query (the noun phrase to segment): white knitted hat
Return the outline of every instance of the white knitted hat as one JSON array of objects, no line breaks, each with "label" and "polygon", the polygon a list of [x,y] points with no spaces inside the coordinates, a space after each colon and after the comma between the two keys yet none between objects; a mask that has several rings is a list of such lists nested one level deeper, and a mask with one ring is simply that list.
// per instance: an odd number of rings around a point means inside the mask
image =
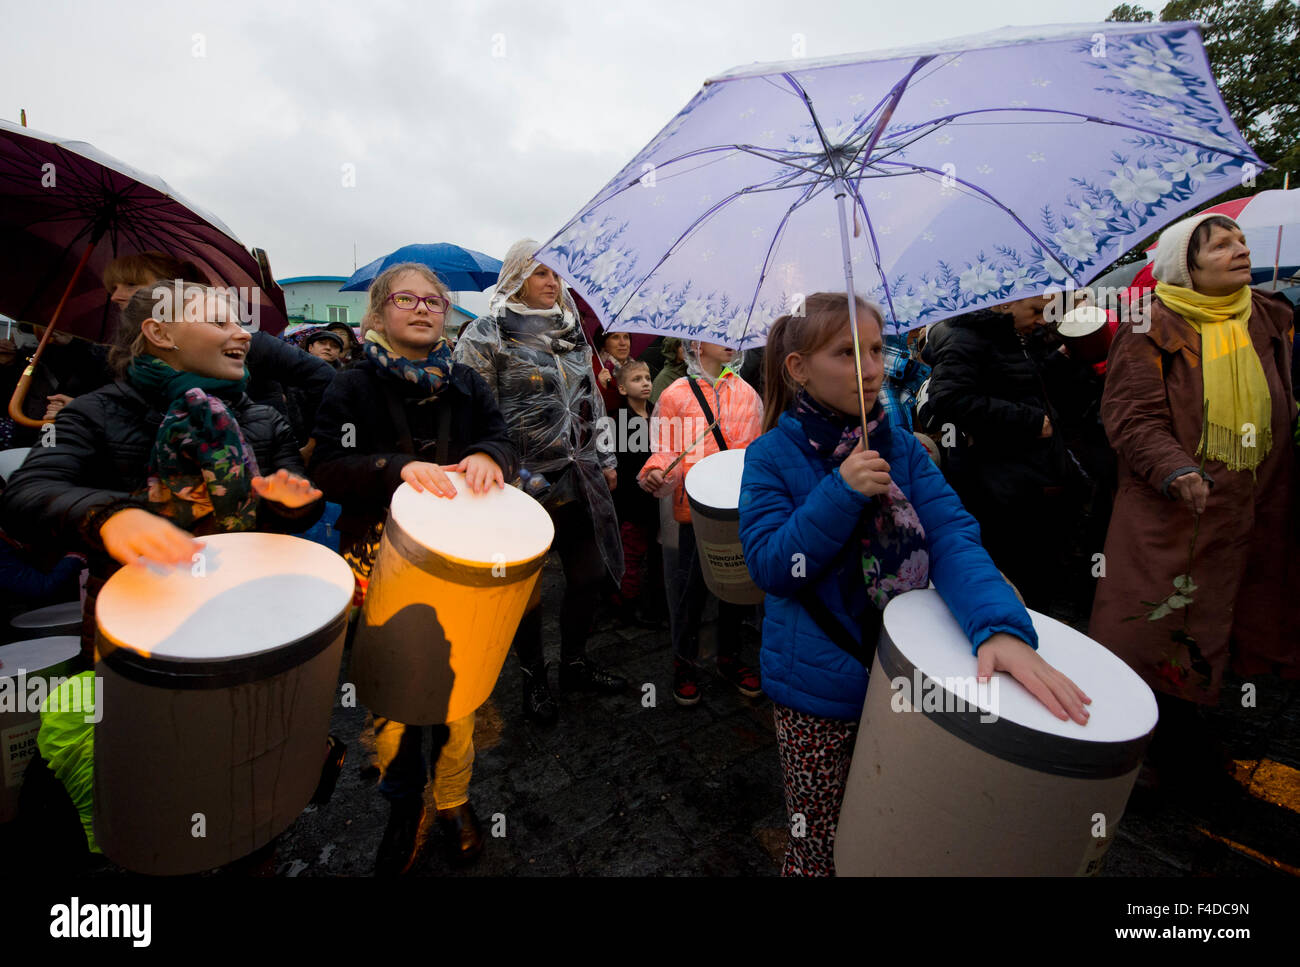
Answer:
[{"label": "white knitted hat", "polygon": [[1188,288],[1193,288],[1188,262],[1188,251],[1190,240],[1196,227],[1210,218],[1226,218],[1236,224],[1231,218],[1214,212],[1203,212],[1169,226],[1159,235],[1151,272],[1157,281]]}]

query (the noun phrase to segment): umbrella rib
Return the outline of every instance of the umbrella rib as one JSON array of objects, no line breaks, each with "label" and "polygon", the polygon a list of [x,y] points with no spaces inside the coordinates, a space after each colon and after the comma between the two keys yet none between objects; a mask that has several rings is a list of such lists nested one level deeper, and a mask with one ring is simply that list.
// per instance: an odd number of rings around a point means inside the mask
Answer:
[{"label": "umbrella rib", "polygon": [[862,214],[866,224],[873,254],[873,261],[881,281],[882,288],[889,311],[890,318],[897,329],[897,314],[894,308],[887,277],[882,266],[879,246],[871,217],[855,183],[851,188],[854,200]]},{"label": "umbrella rib", "polygon": [[629,296],[614,314],[611,323],[615,321],[635,295],[653,275],[671,256],[678,247],[705,221],[732,201],[746,193],[743,189],[731,194],[705,211],[681,233],[678,237],[667,249],[664,254],[641,280],[634,285],[628,286]]},{"label": "umbrella rib", "polygon": [[[1237,152],[1209,146],[1195,140],[1145,128],[1135,124],[1103,118],[1083,112],[1079,112],[1050,108],[983,108],[960,112],[940,118],[934,118],[899,132],[899,136],[930,125],[953,122],[956,118],[1005,112],[1054,114],[1078,118],[1083,121],[1124,128],[1168,140],[1176,141],[1235,158],[1252,161],[1252,157]],[[994,121],[988,124],[1047,124],[1054,123],[1049,121],[999,122]]]},{"label": "umbrella rib", "polygon": [[765,255],[747,314],[745,326],[742,331],[740,341],[742,342],[753,321],[753,312],[764,282],[773,252],[784,233],[786,227],[795,210],[810,201],[815,195],[813,189],[817,186],[814,184],[805,191],[802,197],[795,200],[787,210],[777,227]]},{"label": "umbrella rib", "polygon": [[[951,176],[930,167],[909,162],[906,166],[912,168],[914,173],[926,172],[941,178],[949,177],[971,190],[1005,213],[1023,229],[1027,235],[1035,241],[1079,285],[1082,284],[1066,266],[1048,244],[1022,221],[1018,215],[992,195],[978,186],[954,175]],[[902,167],[905,163],[897,162],[883,162]],[[899,172],[900,175],[908,172]]]}]

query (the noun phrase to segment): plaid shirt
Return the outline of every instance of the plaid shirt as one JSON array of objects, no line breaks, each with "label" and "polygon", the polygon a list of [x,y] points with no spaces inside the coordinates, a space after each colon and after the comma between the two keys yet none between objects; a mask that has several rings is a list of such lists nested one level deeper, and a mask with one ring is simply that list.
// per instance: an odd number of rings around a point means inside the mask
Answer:
[{"label": "plaid shirt", "polygon": [[917,396],[920,387],[929,376],[931,368],[909,354],[905,335],[886,335],[883,355],[885,372],[879,396],[886,417],[891,425],[912,430]]}]

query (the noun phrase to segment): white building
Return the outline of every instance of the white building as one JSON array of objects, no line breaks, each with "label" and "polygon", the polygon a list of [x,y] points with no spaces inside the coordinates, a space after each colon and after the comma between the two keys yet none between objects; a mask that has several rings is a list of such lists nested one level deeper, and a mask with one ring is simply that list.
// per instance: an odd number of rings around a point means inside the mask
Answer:
[{"label": "white building", "polygon": [[[326,276],[301,276],[277,280],[284,292],[288,317],[291,324],[301,322],[321,324],[343,322],[354,327],[359,326],[368,304],[368,291],[338,291],[348,277]],[[452,293],[453,304],[446,320],[446,327],[449,334],[455,335],[465,323],[474,319],[478,314],[457,304],[459,293]]]}]

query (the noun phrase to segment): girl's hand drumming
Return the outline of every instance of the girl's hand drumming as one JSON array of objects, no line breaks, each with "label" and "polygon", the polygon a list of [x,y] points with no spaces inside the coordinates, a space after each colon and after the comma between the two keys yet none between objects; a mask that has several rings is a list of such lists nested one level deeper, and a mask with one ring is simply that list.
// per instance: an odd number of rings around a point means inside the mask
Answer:
[{"label": "girl's hand drumming", "polygon": [[323,496],[322,492],[314,487],[309,481],[282,468],[269,477],[256,476],[251,479],[251,486],[255,493],[263,499],[279,503],[288,508],[298,508],[311,503]]},{"label": "girl's hand drumming", "polygon": [[160,516],[139,508],[129,508],[114,513],[100,528],[99,535],[107,553],[120,563],[130,565],[143,557],[146,561],[166,566],[191,564],[195,554],[200,552],[204,545],[187,532]]},{"label": "girl's hand drumming", "polygon": [[505,486],[503,472],[496,462],[483,452],[476,452],[464,458],[459,464],[444,469],[465,474],[466,483],[472,493],[478,494],[485,493],[494,485],[499,488]]},{"label": "girl's hand drumming", "polygon": [[401,479],[418,492],[428,491],[436,496],[451,498],[456,497],[456,490],[443,469],[455,471],[456,467],[443,468],[436,464],[422,461],[407,463],[401,470]]},{"label": "girl's hand drumming", "polygon": [[1040,701],[1059,720],[1071,719],[1081,725],[1086,725],[1090,714],[1084,707],[1092,701],[1071,679],[1045,661],[1029,644],[1010,634],[997,632],[981,644],[977,653],[977,678],[983,682],[995,671],[1006,671]]},{"label": "girl's hand drumming", "polygon": [[889,474],[890,466],[876,451],[865,449],[865,442],[860,440],[857,446],[843,462],[839,468],[841,476],[850,487],[867,497],[871,497],[888,492],[892,481]]}]

